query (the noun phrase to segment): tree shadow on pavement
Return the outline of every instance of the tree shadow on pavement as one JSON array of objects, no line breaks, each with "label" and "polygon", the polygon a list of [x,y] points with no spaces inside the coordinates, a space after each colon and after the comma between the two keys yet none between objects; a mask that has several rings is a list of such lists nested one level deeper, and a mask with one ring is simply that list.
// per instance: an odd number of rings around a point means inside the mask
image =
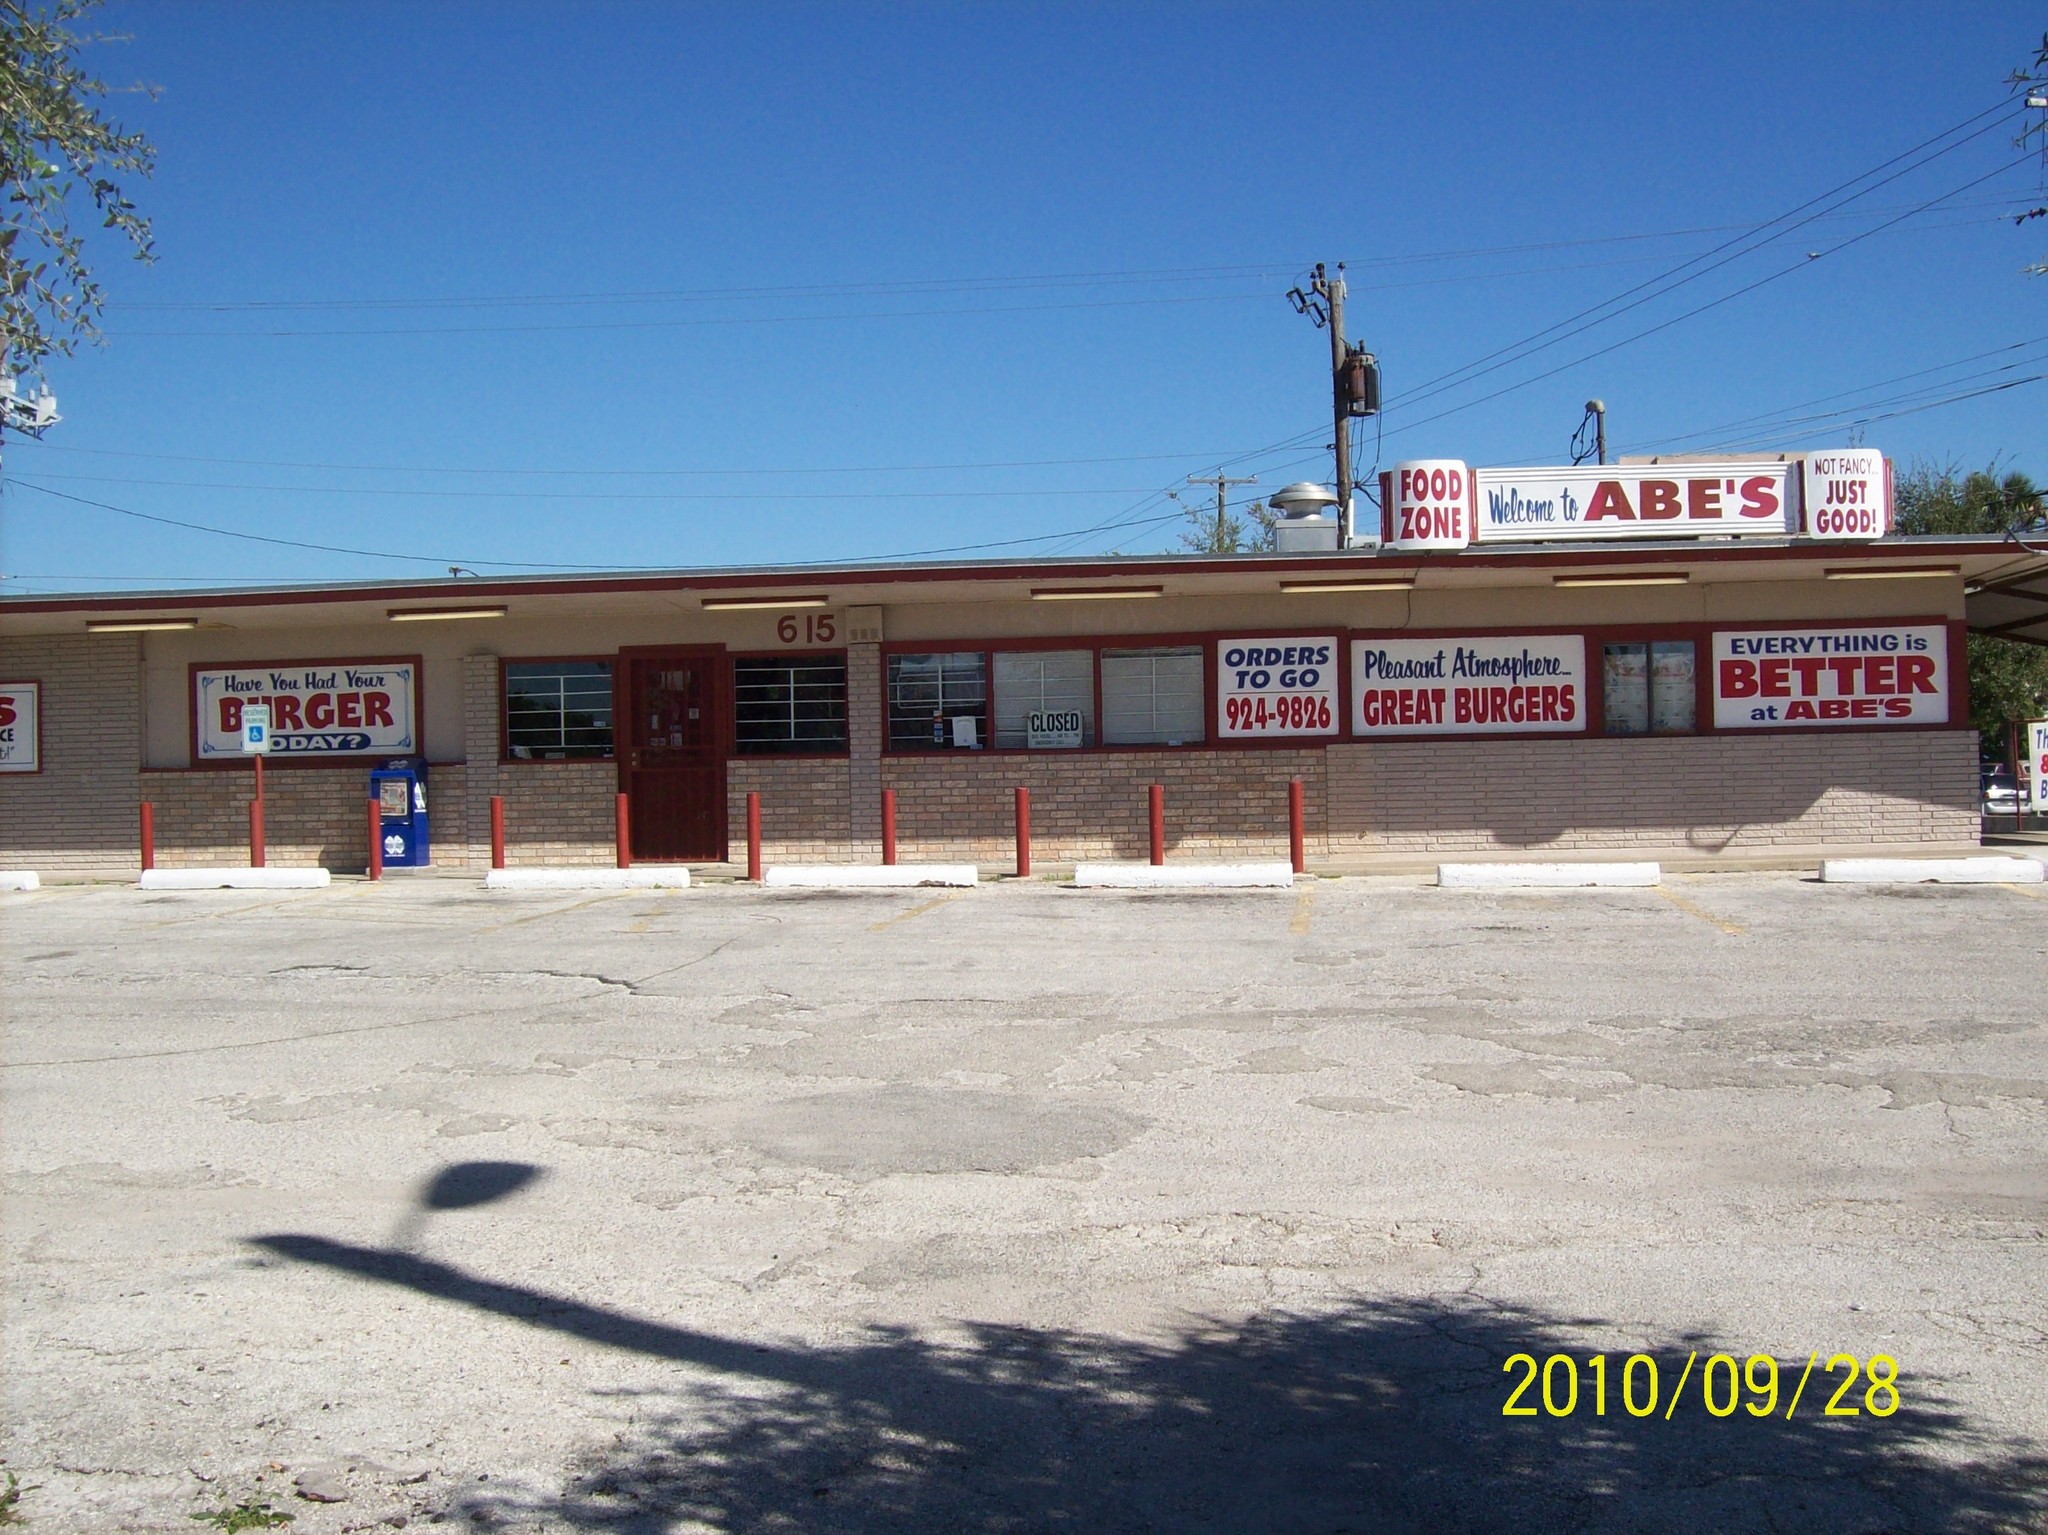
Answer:
[{"label": "tree shadow on pavement", "polygon": [[[1707,1413],[1696,1365],[1671,1416],[1664,1414],[1690,1351],[1704,1364],[1714,1344],[1693,1338],[1639,1341],[1660,1363],[1661,1401],[1641,1420],[1622,1410],[1618,1352],[1608,1360],[1606,1415],[1596,1415],[1588,1357],[1596,1323],[1449,1299],[1386,1301],[1202,1327],[1157,1344],[1025,1326],[973,1326],[943,1340],[883,1328],[831,1347],[765,1347],[489,1279],[407,1253],[288,1233],[255,1239],[269,1253],[692,1368],[671,1389],[635,1399],[632,1429],[566,1472],[559,1492],[543,1497],[480,1488],[452,1511],[480,1527],[618,1531],[847,1532],[1247,1532],[1588,1531],[2036,1531],[2048,1528],[2048,1462],[2037,1446],[1996,1439],[1936,1402],[1905,1360],[1904,1404],[1893,1416],[1824,1417],[1835,1383],[1817,1368],[1789,1421],[1786,1414],[1805,1359],[1785,1361],[1773,1415]],[[1503,1417],[1514,1353],[1579,1359],[1577,1410],[1549,1416],[1538,1385],[1520,1398],[1538,1417]],[[1558,1366],[1552,1399],[1562,1408],[1566,1373]]]}]

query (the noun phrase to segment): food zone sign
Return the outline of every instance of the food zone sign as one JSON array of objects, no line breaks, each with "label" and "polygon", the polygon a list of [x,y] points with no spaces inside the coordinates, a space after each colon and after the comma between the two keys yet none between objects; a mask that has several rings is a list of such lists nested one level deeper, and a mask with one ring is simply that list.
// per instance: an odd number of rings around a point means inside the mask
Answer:
[{"label": "food zone sign", "polygon": [[193,676],[196,756],[202,761],[242,758],[242,710],[249,704],[267,705],[271,711],[271,755],[302,758],[371,754],[400,755],[417,753],[417,661],[340,663],[229,669],[194,669]]},{"label": "food zone sign", "polygon": [[1718,632],[1713,635],[1714,718],[1716,729],[1947,724],[1951,716],[1947,627],[1934,624],[1896,627],[1819,628]]}]

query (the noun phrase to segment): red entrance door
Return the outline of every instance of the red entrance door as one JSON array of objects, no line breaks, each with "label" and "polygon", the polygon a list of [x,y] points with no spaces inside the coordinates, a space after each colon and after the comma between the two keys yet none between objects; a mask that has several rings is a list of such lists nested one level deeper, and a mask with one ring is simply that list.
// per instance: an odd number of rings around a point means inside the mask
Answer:
[{"label": "red entrance door", "polygon": [[725,760],[727,718],[724,651],[720,650],[679,650],[625,657],[629,672],[629,747],[621,768],[622,787],[630,799],[630,832],[633,858],[654,861],[723,861],[727,851]]}]

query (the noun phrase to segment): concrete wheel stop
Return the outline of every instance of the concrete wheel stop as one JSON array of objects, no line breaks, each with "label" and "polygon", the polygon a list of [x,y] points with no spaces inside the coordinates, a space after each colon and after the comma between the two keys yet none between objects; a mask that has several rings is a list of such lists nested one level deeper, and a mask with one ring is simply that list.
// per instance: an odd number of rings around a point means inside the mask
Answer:
[{"label": "concrete wheel stop", "polygon": [[39,875],[33,871],[0,871],[0,892],[21,892],[34,891],[40,888]]},{"label": "concrete wheel stop", "polygon": [[1228,864],[1190,864],[1168,865],[1109,863],[1079,864],[1075,868],[1074,885],[1079,888],[1150,889],[1159,888],[1291,888],[1295,878],[1291,864],[1283,861]]},{"label": "concrete wheel stop", "polygon": [[141,873],[137,888],[151,891],[212,889],[217,888],[271,890],[324,888],[331,883],[329,871],[324,868],[223,867],[215,868],[153,869]]},{"label": "concrete wheel stop", "polygon": [[634,866],[623,868],[542,867],[493,869],[486,874],[483,884],[486,890],[623,890],[688,888],[691,882],[687,866]]},{"label": "concrete wheel stop", "polygon": [[862,889],[911,888],[930,886],[951,887],[971,887],[979,884],[978,868],[973,864],[895,865],[793,865],[771,866],[765,870],[764,885],[770,888],[827,888]]},{"label": "concrete wheel stop", "polygon": [[1467,863],[1439,865],[1437,882],[1440,887],[1472,889],[1623,887],[1627,888],[1653,887],[1661,884],[1661,866],[1656,863],[1587,862],[1583,863]]},{"label": "concrete wheel stop", "polygon": [[2040,884],[2048,877],[2048,867],[2040,860],[2019,857],[1989,855],[1954,858],[1866,858],[1822,860],[1819,876],[1821,882],[1863,884],[1963,883]]}]

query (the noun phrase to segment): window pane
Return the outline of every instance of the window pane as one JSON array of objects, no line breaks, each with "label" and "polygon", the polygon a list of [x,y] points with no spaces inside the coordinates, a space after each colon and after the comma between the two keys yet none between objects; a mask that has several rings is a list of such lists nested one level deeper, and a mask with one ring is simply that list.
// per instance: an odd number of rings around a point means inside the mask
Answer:
[{"label": "window pane", "polygon": [[1695,647],[1692,641],[1654,641],[1651,660],[1652,729],[1660,733],[1691,733],[1696,727]]},{"label": "window pane", "polygon": [[506,662],[504,703],[508,753],[515,758],[545,760],[610,757],[613,751],[612,674],[610,662]]},{"label": "window pane", "polygon": [[1109,744],[1188,744],[1205,739],[1203,661],[1200,647],[1171,647],[1145,650],[1104,650],[1102,657],[1103,740]]},{"label": "window pane", "polygon": [[995,701],[993,743],[997,747],[1020,748],[1029,746],[1028,716],[1035,712],[1056,711],[1077,713],[1081,719],[1081,745],[1094,745],[1094,673],[1092,652],[1086,650],[1000,652],[994,656]]},{"label": "window pane", "polygon": [[973,739],[978,745],[987,743],[986,656],[976,652],[894,656],[888,662],[889,747],[893,750],[940,749],[950,747],[962,732],[955,720],[972,720]]},{"label": "window pane", "polygon": [[736,660],[734,667],[735,748],[741,755],[844,751],[847,746],[846,713],[846,667],[842,658]]},{"label": "window pane", "polygon": [[1637,643],[1605,645],[1603,678],[1604,702],[1604,728],[1607,734],[1624,735],[1648,733],[1650,726],[1650,687],[1648,646]]}]

